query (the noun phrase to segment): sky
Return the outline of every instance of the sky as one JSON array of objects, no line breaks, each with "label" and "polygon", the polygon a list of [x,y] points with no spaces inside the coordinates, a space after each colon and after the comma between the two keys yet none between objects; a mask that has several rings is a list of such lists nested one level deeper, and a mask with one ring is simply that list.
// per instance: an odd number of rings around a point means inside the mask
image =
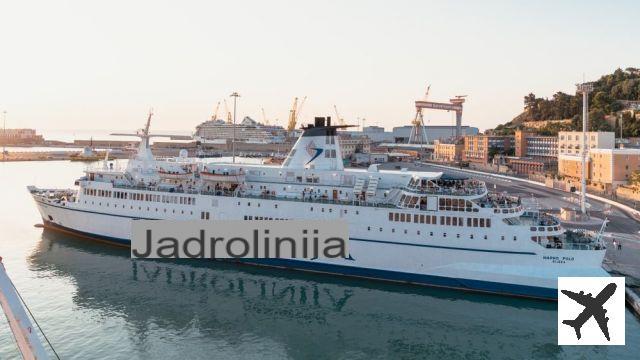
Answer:
[{"label": "sky", "polygon": [[[210,118],[218,101],[226,100],[233,91],[239,92],[237,119],[248,115],[262,122],[262,107],[271,122],[285,125],[294,98],[308,96],[300,115],[304,124],[315,116],[335,116],[334,104],[347,123],[383,126],[387,128],[409,124],[415,113],[414,101],[423,98],[427,84],[431,85],[429,100],[445,101],[456,95],[467,95],[462,124],[487,129],[510,120],[522,110],[524,95],[550,96],[557,91],[574,92],[577,81],[593,80],[620,67],[639,67],[640,2],[634,1],[318,1],[187,1],[64,1],[0,0],[0,111],[7,111],[7,128],[66,129],[140,129],[150,108],[154,109],[153,129],[192,131],[196,125]],[[452,113],[428,111],[424,114],[428,125],[453,124]]]}]

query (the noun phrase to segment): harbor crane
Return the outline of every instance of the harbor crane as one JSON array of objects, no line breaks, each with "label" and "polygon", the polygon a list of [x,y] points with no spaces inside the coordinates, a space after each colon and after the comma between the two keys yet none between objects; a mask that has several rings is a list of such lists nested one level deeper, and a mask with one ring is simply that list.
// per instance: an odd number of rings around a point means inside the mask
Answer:
[{"label": "harbor crane", "polygon": [[339,125],[345,125],[344,118],[341,117],[339,113],[336,105],[333,105],[334,107],[335,112],[337,120],[338,120]]},{"label": "harbor crane", "polygon": [[261,109],[263,120],[264,125],[269,125],[269,121],[266,116],[264,108],[261,108]]},{"label": "harbor crane", "polygon": [[292,132],[295,131],[299,115],[304,104],[307,98],[305,95],[298,105],[298,98],[296,97],[295,96],[294,101],[291,109],[289,115],[289,119],[287,129],[288,132]]},{"label": "harbor crane", "polygon": [[230,124],[234,121],[232,121],[232,116],[227,103],[226,100],[227,99],[224,99],[224,103],[225,111],[227,119],[227,123]]},{"label": "harbor crane", "polygon": [[218,116],[218,113],[220,105],[220,101],[218,101],[215,108],[213,115],[211,116],[211,120],[213,121],[217,120]]},{"label": "harbor crane", "polygon": [[[456,127],[455,138],[459,139],[461,135],[461,128],[463,107],[463,103],[465,102],[467,95],[458,95],[453,98],[449,99],[449,103],[428,101],[429,100],[421,100],[415,101],[416,111],[416,120],[421,119],[422,117],[422,109],[430,109],[450,111],[455,111],[456,115]],[[427,90],[427,95],[430,88],[429,86]]]},{"label": "harbor crane", "polygon": [[[428,138],[425,129],[423,113],[422,108],[416,107],[416,115],[412,123],[412,129],[409,138],[409,144],[424,144],[428,143]],[[430,85],[428,85],[425,94],[424,99],[425,103],[428,99],[430,89]]]}]

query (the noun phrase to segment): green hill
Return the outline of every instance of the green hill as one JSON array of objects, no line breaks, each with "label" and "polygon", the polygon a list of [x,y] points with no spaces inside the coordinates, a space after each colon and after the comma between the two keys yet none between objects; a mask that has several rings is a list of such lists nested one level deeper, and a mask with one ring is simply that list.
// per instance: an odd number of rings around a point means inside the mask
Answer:
[{"label": "green hill", "polygon": [[[589,103],[590,114],[589,112],[590,131],[611,131],[616,130],[605,120],[605,116],[614,114],[623,119],[623,136],[640,136],[640,114],[636,111],[628,111],[622,101],[640,101],[640,68],[628,68],[624,70],[618,69],[611,74],[604,75],[594,82],[594,91],[590,94]],[[568,94],[561,92],[557,92],[550,98],[541,98],[532,93],[524,96],[524,111],[509,122],[495,128],[494,132],[498,134],[511,134],[518,128],[523,128],[525,122],[567,119],[572,119],[571,123],[562,124],[558,123],[547,124],[538,130],[542,133],[551,135],[563,130],[576,130],[581,129],[582,96],[578,94]],[[615,125],[616,129],[618,125],[617,119]]]}]

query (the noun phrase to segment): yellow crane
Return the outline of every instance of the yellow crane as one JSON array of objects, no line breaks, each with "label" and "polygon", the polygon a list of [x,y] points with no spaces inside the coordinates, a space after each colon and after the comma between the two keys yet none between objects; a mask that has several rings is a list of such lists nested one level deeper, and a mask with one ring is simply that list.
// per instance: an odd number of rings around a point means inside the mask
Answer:
[{"label": "yellow crane", "polygon": [[264,108],[261,108],[263,120],[264,125],[269,125],[269,121],[266,116]]},{"label": "yellow crane", "polygon": [[231,124],[232,122],[232,115],[230,111],[229,110],[228,105],[226,101],[226,99],[224,99],[224,102],[225,112],[227,116],[227,123]]},{"label": "yellow crane", "polygon": [[218,116],[218,113],[220,105],[220,101],[218,101],[213,114],[211,117],[212,122],[213,121],[217,120]]},{"label": "yellow crane", "polygon": [[305,96],[300,102],[299,106],[298,103],[298,99],[296,96],[294,99],[293,105],[291,111],[290,109],[289,118],[287,129],[290,132],[294,131],[296,127],[299,114],[300,113],[305,101],[307,97]]},{"label": "yellow crane", "polygon": [[334,105],[334,108],[336,116],[336,120],[337,120],[339,125],[345,125],[344,119],[341,117],[339,113],[336,105]]}]

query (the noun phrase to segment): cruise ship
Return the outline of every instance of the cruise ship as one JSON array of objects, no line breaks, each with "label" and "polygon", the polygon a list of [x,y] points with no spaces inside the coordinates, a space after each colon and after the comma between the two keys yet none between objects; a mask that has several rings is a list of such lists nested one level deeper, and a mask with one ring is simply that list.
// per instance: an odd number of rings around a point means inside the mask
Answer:
[{"label": "cruise ship", "polygon": [[347,221],[349,228],[349,257],[337,259],[241,259],[245,263],[340,275],[543,299],[557,299],[557,278],[561,276],[609,276],[601,267],[605,251],[600,232],[564,229],[557,218],[523,206],[518,197],[488,192],[484,182],[475,179],[446,177],[443,173],[380,169],[375,164],[364,170],[344,168],[336,131],[345,125],[331,125],[331,118],[316,117],[314,123],[303,126],[302,133],[282,165],[155,160],[150,147],[149,117],[145,127],[134,134],[141,139],[137,153],[121,169],[117,163],[106,161],[98,167],[88,168],[71,189],[43,189],[29,186],[45,227],[123,246],[130,246],[132,221],[137,219],[204,220],[246,220],[339,219]]},{"label": "cruise ship", "polygon": [[193,139],[205,144],[224,144],[227,140],[231,140],[235,135],[235,140],[239,142],[263,144],[276,143],[283,143],[285,140],[285,130],[282,126],[264,125],[254,120],[249,117],[245,117],[239,124],[235,125],[235,132],[234,125],[225,121],[220,119],[214,120],[209,120],[198,125]]}]

